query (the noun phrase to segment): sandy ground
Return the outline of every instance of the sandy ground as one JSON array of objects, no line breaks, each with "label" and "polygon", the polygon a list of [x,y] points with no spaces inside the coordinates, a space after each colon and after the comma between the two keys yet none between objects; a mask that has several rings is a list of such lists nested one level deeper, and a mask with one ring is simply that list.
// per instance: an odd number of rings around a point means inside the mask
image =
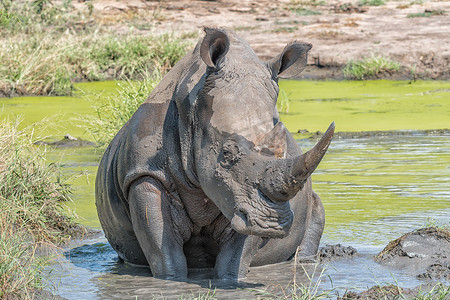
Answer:
[{"label": "sandy ground", "polygon": [[[145,18],[147,26],[136,26],[143,34],[172,31],[178,34],[192,34],[201,32],[202,26],[223,26],[232,28],[248,41],[263,60],[277,55],[290,40],[298,39],[313,43],[307,67],[302,76],[307,78],[342,78],[342,67],[350,60],[360,59],[373,55],[383,55],[401,63],[403,67],[400,74],[382,74],[386,78],[411,77],[415,74],[420,77],[446,79],[450,79],[450,1],[411,0],[389,1],[381,6],[359,6],[355,0],[344,1],[294,0],[268,1],[230,0],[204,1],[185,0],[177,1],[153,1],[131,0],[120,1],[108,0],[93,0],[94,12],[106,26],[117,26],[116,31],[121,32],[120,25],[113,25],[114,21],[127,19],[129,23],[138,18]],[[407,17],[408,14],[419,13],[437,10],[445,13],[428,17]],[[321,13],[316,15],[301,15],[295,12],[295,8],[303,8]],[[87,4],[80,0],[75,5],[81,7]],[[307,5],[316,3],[320,5]]]}]

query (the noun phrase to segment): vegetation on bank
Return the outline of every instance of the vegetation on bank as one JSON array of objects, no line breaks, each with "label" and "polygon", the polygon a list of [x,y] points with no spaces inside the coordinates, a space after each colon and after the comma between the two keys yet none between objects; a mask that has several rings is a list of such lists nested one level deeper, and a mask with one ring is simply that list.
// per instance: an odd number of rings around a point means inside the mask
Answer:
[{"label": "vegetation on bank", "polygon": [[95,97],[92,95],[87,95],[91,102],[96,115],[87,115],[77,121],[82,128],[92,136],[98,147],[103,148],[107,146],[122,127],[132,116],[137,109],[146,99],[162,78],[162,73],[156,70],[151,74],[143,75],[143,80],[139,81],[126,81],[118,82],[118,88],[117,93],[104,97],[102,95]]},{"label": "vegetation on bank", "polygon": [[36,95],[69,95],[73,90],[73,81],[91,81],[111,79],[141,79],[140,74],[157,69],[163,72],[169,69],[185,54],[188,43],[184,40],[171,34],[153,35],[137,35],[130,26],[129,31],[122,34],[108,30],[100,25],[87,4],[86,10],[75,10],[69,1],[62,1],[61,5],[48,1],[17,1],[3,0],[0,6],[0,58],[2,62],[0,69],[0,95],[7,96],[31,94]]},{"label": "vegetation on bank", "polygon": [[64,208],[63,201],[69,200],[70,188],[61,173],[61,166],[57,164],[47,164],[45,157],[46,149],[33,145],[34,135],[32,130],[17,130],[19,122],[2,121],[0,125],[0,298],[31,298],[35,290],[43,288],[45,284],[45,279],[42,272],[49,259],[35,254],[40,245],[53,248],[71,235],[81,230],[74,221],[74,217],[69,214]]},{"label": "vegetation on bank", "polygon": [[390,59],[380,55],[376,55],[372,54],[372,55],[361,60],[352,60],[347,64],[343,70],[344,76],[350,79],[363,80],[372,79],[385,72],[394,72],[399,71],[401,66],[400,63],[393,61]]}]

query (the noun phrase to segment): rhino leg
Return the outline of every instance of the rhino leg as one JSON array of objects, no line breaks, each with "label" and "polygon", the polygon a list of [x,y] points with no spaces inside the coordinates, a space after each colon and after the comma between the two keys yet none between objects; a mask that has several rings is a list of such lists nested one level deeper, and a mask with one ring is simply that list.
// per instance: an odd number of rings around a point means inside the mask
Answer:
[{"label": "rhino leg", "polygon": [[323,206],[320,197],[312,190],[312,209],[309,217],[308,224],[305,234],[301,244],[299,246],[299,250],[298,254],[300,260],[305,261],[315,261],[321,237],[324,229],[325,223],[325,214]]},{"label": "rhino leg", "polygon": [[215,270],[215,277],[218,279],[237,281],[246,277],[252,259],[262,241],[260,237],[249,235],[243,235],[232,230],[231,236],[225,242],[221,243],[219,252],[216,259]]},{"label": "rhino leg", "polygon": [[183,252],[183,239],[180,232],[172,221],[171,204],[170,197],[160,183],[156,180],[150,177],[144,177],[132,183],[128,196],[131,217],[133,228],[142,250],[150,266],[153,276],[168,279],[183,279],[187,277],[187,266],[186,259]]}]

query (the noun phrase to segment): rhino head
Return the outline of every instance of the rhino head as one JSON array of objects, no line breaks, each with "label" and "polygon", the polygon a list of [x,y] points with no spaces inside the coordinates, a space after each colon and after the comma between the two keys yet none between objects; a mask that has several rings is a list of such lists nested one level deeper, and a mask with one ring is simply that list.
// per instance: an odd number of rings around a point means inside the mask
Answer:
[{"label": "rhino head", "polygon": [[305,67],[310,44],[297,41],[289,43],[279,55],[268,61],[261,61],[255,54],[249,45],[231,31],[220,29],[205,28],[206,35],[198,45],[200,56],[207,67],[198,88],[193,89],[189,113],[192,130],[196,179],[205,193],[231,222],[232,228],[242,234],[276,238],[281,238],[287,235],[292,224],[293,218],[290,200],[300,191],[311,174],[315,170],[328,148],[334,131],[334,122],[324,136],[313,149],[304,154],[296,147],[294,151],[289,150],[293,143],[288,131],[279,119],[276,103],[279,90],[277,82],[279,78],[288,78],[297,76]]}]

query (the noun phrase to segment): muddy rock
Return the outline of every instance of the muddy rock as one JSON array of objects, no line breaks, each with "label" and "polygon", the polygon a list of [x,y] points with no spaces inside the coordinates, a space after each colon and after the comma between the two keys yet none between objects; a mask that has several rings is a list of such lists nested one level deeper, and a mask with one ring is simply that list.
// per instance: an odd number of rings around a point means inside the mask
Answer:
[{"label": "muddy rock", "polygon": [[[335,132],[334,139],[349,139],[368,138],[390,136],[423,136],[450,135],[450,129],[429,129],[425,130],[404,130],[370,131],[348,132]],[[320,131],[312,132],[312,133],[307,130],[303,129],[299,129],[297,133],[307,134],[311,134],[310,139],[317,139],[321,137],[324,133]]]},{"label": "muddy rock", "polygon": [[395,285],[379,286],[374,286],[367,290],[359,293],[351,290],[346,292],[343,297],[339,297],[336,299],[342,300],[359,299],[370,300],[374,299],[378,300],[381,299],[385,300],[404,299],[449,299],[444,296],[449,295],[450,287],[445,285],[441,283],[426,283],[418,286],[414,288],[403,288]]},{"label": "muddy rock", "polygon": [[63,139],[62,139],[58,141],[50,141],[52,142],[44,141],[38,141],[34,143],[37,145],[48,145],[60,148],[71,148],[80,147],[95,146],[97,145],[93,142],[79,138],[76,138],[70,135],[71,134],[66,134]]},{"label": "muddy rock", "polygon": [[437,279],[441,278],[450,279],[450,230],[445,229],[430,227],[416,230],[406,234],[395,240],[390,242],[375,258],[377,262],[390,265],[401,268],[405,268],[417,277],[427,279]]},{"label": "muddy rock", "polygon": [[350,246],[343,246],[339,244],[335,245],[325,245],[327,246],[321,248],[318,253],[318,260],[322,263],[326,263],[334,260],[341,259],[348,259],[353,257],[357,255],[358,254],[356,249]]},{"label": "muddy rock", "polygon": [[402,295],[404,290],[398,286],[392,285],[387,286],[374,286],[366,291],[359,293],[352,291],[347,291],[343,297],[338,299],[344,300],[355,299],[398,299]]},{"label": "muddy rock", "polygon": [[41,300],[67,300],[67,299],[58,295],[53,294],[52,292],[44,289],[36,289],[33,294],[32,299]]}]

